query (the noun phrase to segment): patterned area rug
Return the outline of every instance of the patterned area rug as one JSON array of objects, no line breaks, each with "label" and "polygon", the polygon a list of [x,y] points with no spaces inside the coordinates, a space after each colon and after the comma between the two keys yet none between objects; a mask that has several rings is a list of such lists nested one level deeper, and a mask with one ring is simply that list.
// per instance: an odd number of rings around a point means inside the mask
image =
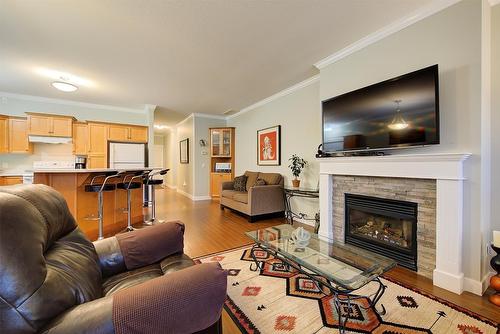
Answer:
[{"label": "patterned area rug", "polygon": [[[246,248],[208,256],[197,260],[201,262],[219,262],[228,272],[228,297],[225,304],[225,308],[243,333],[319,333],[338,333],[338,319],[333,300],[329,295],[328,287],[320,289],[308,277],[293,270],[288,272],[280,261],[273,259],[264,249],[256,252],[257,258],[265,264],[262,271],[250,271],[249,266],[252,261],[249,254],[250,249]],[[500,333],[499,324],[452,304],[425,293],[407,288],[383,278],[383,283],[388,287],[378,305],[383,304],[388,312],[381,317],[371,309],[366,310],[362,307],[370,302],[367,298],[358,299],[349,306],[343,302],[342,312],[349,312],[349,320],[346,326],[348,333],[384,333],[388,334],[409,333]],[[369,284],[356,292],[360,295],[369,296],[375,292],[375,284]]]}]

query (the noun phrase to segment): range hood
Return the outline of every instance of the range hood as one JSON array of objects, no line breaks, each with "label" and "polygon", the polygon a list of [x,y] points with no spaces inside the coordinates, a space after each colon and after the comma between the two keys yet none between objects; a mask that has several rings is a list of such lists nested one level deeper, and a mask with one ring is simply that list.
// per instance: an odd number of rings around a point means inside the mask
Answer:
[{"label": "range hood", "polygon": [[30,135],[28,138],[29,142],[34,143],[38,143],[59,144],[68,144],[72,142],[72,138],[70,137],[57,137],[43,136],[39,136]]}]

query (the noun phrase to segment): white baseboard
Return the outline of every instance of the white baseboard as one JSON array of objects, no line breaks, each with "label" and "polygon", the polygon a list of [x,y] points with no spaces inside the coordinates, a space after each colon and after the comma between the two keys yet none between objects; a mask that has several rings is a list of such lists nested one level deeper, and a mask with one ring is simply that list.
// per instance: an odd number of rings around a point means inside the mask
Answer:
[{"label": "white baseboard", "polygon": [[463,273],[459,275],[452,274],[438,269],[434,269],[433,274],[433,283],[434,285],[450,291],[460,295],[464,290],[464,277]]},{"label": "white baseboard", "polygon": [[192,200],[194,201],[198,201],[211,200],[212,198],[210,196],[206,195],[202,196],[193,196]]},{"label": "white baseboard", "polygon": [[496,273],[492,272],[489,272],[483,277],[481,281],[476,280],[469,278],[464,278],[464,290],[473,293],[477,295],[482,296],[488,287],[489,285],[489,279]]},{"label": "white baseboard", "polygon": [[179,189],[176,189],[177,192],[182,195],[187,197],[193,201],[199,201],[210,200],[213,199],[209,196],[208,195],[196,196],[193,195],[183,191]]},{"label": "white baseboard", "polygon": [[176,185],[172,185],[167,183],[165,183],[165,186],[169,188],[170,189],[177,189],[177,186]]},{"label": "white baseboard", "polygon": [[193,195],[192,195],[177,188],[176,190],[177,192],[178,193],[184,196],[189,198],[189,199],[193,200]]}]

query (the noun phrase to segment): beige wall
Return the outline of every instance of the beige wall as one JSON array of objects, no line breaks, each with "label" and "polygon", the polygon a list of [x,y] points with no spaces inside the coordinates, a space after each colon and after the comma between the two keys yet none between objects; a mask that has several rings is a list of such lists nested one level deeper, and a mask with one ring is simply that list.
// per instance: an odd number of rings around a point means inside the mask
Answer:
[{"label": "beige wall", "polygon": [[[315,156],[317,148],[321,141],[321,128],[319,92],[319,83],[316,82],[308,86],[250,111],[239,115],[228,120],[228,126],[236,127],[236,164],[235,175],[242,175],[245,170],[281,173],[285,178],[285,184],[290,185],[293,177],[288,167],[289,163],[288,159],[292,154],[296,154],[307,160],[308,164],[300,178],[303,186],[316,188],[318,184],[319,170]],[[281,166],[257,166],[257,141],[256,136],[257,130],[281,124]],[[306,213],[312,218],[319,209],[318,200],[308,199],[299,199],[295,198],[292,204],[294,211]]]},{"label": "beige wall", "polygon": [[193,151],[194,139],[194,135],[193,131],[194,127],[194,119],[191,117],[184,121],[176,127],[176,137],[177,145],[179,145],[179,142],[187,138],[189,139],[189,164],[180,164],[178,159],[177,166],[177,182],[176,186],[178,191],[193,195],[194,186],[193,167],[193,159],[194,155]]},{"label": "beige wall", "polygon": [[491,33],[491,89],[492,133],[491,149],[492,151],[492,212],[492,218],[491,225],[494,230],[500,230],[500,157],[500,5],[497,5],[492,8]]}]

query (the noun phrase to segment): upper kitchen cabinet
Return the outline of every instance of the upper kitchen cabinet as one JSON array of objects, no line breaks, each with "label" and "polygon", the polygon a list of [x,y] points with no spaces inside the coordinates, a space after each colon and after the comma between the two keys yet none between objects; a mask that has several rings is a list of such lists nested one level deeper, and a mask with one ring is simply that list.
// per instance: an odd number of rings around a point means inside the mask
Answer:
[{"label": "upper kitchen cabinet", "polygon": [[137,126],[117,124],[109,124],[108,137],[108,141],[128,142],[147,143],[148,141],[148,128],[143,126]]},{"label": "upper kitchen cabinet", "polygon": [[28,140],[28,126],[26,118],[16,117],[9,117],[8,121],[9,147],[9,153],[32,153],[33,149],[33,145]]},{"label": "upper kitchen cabinet", "polygon": [[28,113],[28,135],[41,136],[64,137],[71,137],[72,135],[74,117],[36,113]]},{"label": "upper kitchen cabinet", "polygon": [[0,154],[3,153],[8,153],[9,148],[8,145],[8,117],[3,115],[0,115]]},{"label": "upper kitchen cabinet", "polygon": [[73,122],[73,153],[76,155],[88,155],[88,127],[87,123],[83,122]]}]

